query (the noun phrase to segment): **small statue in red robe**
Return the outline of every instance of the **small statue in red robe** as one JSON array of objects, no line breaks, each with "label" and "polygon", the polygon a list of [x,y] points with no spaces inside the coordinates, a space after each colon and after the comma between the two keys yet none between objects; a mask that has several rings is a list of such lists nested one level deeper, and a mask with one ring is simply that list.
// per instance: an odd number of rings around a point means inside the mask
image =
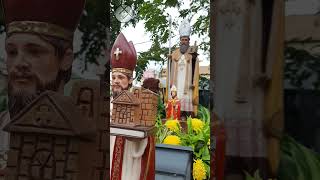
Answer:
[{"label": "small statue in red robe", "polygon": [[180,101],[177,97],[177,88],[173,85],[171,88],[171,98],[172,99],[168,100],[166,107],[166,118],[169,119],[175,119],[179,120],[180,118],[180,111],[181,105]]}]

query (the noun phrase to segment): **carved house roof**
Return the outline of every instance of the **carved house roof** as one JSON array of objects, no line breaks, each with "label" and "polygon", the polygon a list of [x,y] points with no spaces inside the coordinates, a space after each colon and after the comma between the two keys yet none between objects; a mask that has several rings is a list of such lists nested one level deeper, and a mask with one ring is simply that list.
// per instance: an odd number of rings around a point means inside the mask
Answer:
[{"label": "carved house roof", "polygon": [[140,103],[139,99],[135,97],[135,95],[134,94],[130,92],[125,90],[126,91],[122,91],[112,102],[114,104],[120,104],[135,105],[139,105]]},{"label": "carved house roof", "polygon": [[141,92],[144,93],[152,94],[156,96],[160,96],[158,94],[150,90],[145,88],[141,88]]},{"label": "carved house roof", "polygon": [[92,122],[89,121],[89,119],[83,118],[79,109],[75,106],[74,102],[71,97],[63,96],[55,92],[51,91],[46,91],[30,103],[30,104],[20,111],[4,129],[10,132],[33,133],[50,134],[54,135],[73,136],[77,136],[81,138],[89,139],[94,138],[95,128]]}]

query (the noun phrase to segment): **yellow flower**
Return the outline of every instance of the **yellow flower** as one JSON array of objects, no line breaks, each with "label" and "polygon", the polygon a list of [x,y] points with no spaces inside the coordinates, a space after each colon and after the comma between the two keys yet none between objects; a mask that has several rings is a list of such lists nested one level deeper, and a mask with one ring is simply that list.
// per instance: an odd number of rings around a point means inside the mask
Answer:
[{"label": "yellow flower", "polygon": [[207,147],[208,145],[210,149],[210,138],[207,143]]},{"label": "yellow flower", "polygon": [[167,120],[165,124],[166,127],[170,130],[174,132],[178,132],[179,131],[179,127],[180,125],[178,120]]},{"label": "yellow flower", "polygon": [[198,132],[202,130],[204,126],[204,122],[199,119],[193,118],[191,121],[192,128],[195,132],[199,133]]},{"label": "yellow flower", "polygon": [[205,166],[202,160],[200,159],[198,159],[194,161],[193,166],[193,176],[194,180],[202,180],[206,179],[206,171]]},{"label": "yellow flower", "polygon": [[181,143],[181,141],[179,137],[174,135],[170,135],[166,137],[163,142],[164,144],[175,145],[180,145]]}]

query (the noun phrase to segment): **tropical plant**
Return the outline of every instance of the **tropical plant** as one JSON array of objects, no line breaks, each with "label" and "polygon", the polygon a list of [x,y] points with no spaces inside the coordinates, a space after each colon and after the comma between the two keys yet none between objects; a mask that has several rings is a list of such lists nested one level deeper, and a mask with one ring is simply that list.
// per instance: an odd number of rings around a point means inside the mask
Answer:
[{"label": "tropical plant", "polygon": [[283,180],[313,180],[320,179],[320,155],[312,150],[307,148],[296,141],[292,137],[288,136],[284,136],[281,141],[281,147],[280,145],[281,153],[281,159],[279,168],[278,173],[278,179]]},{"label": "tropical plant", "polygon": [[169,130],[162,122],[162,118],[161,120],[160,116],[159,114],[155,125],[157,129],[156,136],[156,143],[158,144],[162,143],[167,136],[172,134],[171,130],[170,132]]},{"label": "tropical plant", "polygon": [[210,139],[210,119],[202,119],[204,120],[196,119],[192,119],[190,116],[187,120],[187,132],[178,134],[178,135],[181,139],[182,143],[180,144],[183,146],[187,146],[192,147],[194,155],[194,159],[196,160],[201,159],[204,163],[205,168],[207,173],[207,177],[210,177],[210,151],[208,143]]},{"label": "tropical plant", "polygon": [[[208,109],[201,107],[199,109],[198,118],[194,118],[188,117],[187,120],[187,127],[186,132],[182,130],[178,120],[168,119],[164,125],[158,115],[156,126],[158,129],[156,136],[157,136],[157,143],[164,143],[174,145],[186,146],[191,147],[193,151],[194,165],[195,166],[193,174],[196,180],[205,179],[210,179],[210,113]],[[205,176],[203,175],[205,171]]]}]

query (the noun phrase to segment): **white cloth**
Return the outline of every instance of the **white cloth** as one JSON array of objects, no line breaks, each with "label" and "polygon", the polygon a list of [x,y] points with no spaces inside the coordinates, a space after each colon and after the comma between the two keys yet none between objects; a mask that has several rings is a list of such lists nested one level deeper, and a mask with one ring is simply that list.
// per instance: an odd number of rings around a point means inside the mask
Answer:
[{"label": "white cloth", "polygon": [[[125,140],[124,151],[122,169],[122,175],[121,173],[122,180],[138,180],[140,179],[141,167],[141,160],[147,146],[148,142],[148,138],[146,138],[139,141],[134,141]],[[115,144],[116,136],[110,136],[110,176],[111,174],[112,167],[114,148]],[[112,112],[112,108],[113,106],[111,102],[110,107],[110,112]]]},{"label": "white cloth", "polygon": [[[124,151],[122,169],[122,175],[121,173],[122,180],[138,180],[140,179],[141,167],[141,160],[147,146],[148,142],[148,138],[143,139],[143,140],[136,142],[125,140]],[[110,136],[110,167],[112,167],[113,155],[115,143],[116,136]],[[113,168],[110,168],[110,175],[111,173],[111,169]]]},{"label": "white cloth", "polygon": [[176,86],[177,88],[177,96],[178,98],[181,102],[181,111],[193,111],[192,96],[192,89],[188,88],[187,92],[183,91],[185,90],[186,79],[190,81],[191,83],[188,84],[192,84],[191,79],[192,79],[192,75],[191,71],[188,74],[189,77],[186,77],[185,78],[187,69],[191,70],[192,69],[192,67],[191,63],[187,63],[186,60],[185,55],[181,55],[181,57],[178,62],[178,67],[177,78],[178,78]]}]

